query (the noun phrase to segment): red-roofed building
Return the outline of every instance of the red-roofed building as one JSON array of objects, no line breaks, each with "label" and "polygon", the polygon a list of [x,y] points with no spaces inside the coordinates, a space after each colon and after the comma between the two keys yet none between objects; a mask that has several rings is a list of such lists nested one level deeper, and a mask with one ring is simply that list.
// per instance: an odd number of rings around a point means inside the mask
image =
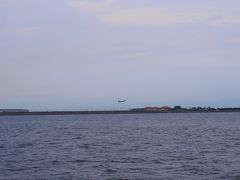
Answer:
[{"label": "red-roofed building", "polygon": [[164,107],[160,107],[160,111],[168,111],[172,109],[173,108],[166,106],[162,106]]},{"label": "red-roofed building", "polygon": [[147,111],[168,111],[172,109],[173,108],[166,106],[162,106],[164,107],[146,107],[142,110]]}]

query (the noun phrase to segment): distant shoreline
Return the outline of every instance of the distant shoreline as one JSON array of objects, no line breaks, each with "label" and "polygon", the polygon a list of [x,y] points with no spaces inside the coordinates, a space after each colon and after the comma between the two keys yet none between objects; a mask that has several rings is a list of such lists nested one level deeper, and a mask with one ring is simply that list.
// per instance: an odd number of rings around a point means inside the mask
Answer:
[{"label": "distant shoreline", "polygon": [[141,111],[123,110],[117,110],[115,111],[54,111],[30,112],[4,112],[0,113],[0,116],[19,116],[38,115],[89,115],[108,114],[153,114],[176,113],[215,113],[232,112],[240,112],[240,110],[229,110],[213,111],[209,111],[203,110],[205,111],[182,110],[164,111]]}]

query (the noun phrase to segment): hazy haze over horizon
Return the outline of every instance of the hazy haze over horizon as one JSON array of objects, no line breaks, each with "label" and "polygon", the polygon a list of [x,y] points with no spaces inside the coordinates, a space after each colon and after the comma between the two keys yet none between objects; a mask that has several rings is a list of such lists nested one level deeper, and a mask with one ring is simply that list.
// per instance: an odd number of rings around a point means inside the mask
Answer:
[{"label": "hazy haze over horizon", "polygon": [[[32,110],[67,110],[90,109],[112,109],[156,105],[211,106],[219,107],[228,106],[240,106],[240,70],[240,0],[204,0],[200,1],[180,0],[89,0],[0,0],[0,7],[0,108],[28,108]],[[126,104],[117,104],[117,99],[128,99]]]}]

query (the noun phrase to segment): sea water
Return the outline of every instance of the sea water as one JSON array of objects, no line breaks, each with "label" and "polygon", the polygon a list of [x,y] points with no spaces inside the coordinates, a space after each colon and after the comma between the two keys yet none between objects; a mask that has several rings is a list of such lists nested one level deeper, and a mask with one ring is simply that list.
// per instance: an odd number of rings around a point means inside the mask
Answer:
[{"label": "sea water", "polygon": [[55,116],[51,115],[39,116],[0,116],[0,179],[222,179],[240,179],[240,113],[180,113],[166,114],[161,114],[89,115],[71,115]]}]

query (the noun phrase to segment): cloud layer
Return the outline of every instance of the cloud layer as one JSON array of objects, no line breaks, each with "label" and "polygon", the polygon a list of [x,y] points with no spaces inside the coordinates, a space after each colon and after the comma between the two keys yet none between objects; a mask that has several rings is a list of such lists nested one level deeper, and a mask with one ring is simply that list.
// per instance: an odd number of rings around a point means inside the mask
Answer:
[{"label": "cloud layer", "polygon": [[1,0],[0,7],[0,79],[1,83],[0,94],[0,107],[5,108],[28,108],[38,110],[53,110],[66,109],[70,110],[83,108],[117,108],[116,99],[120,98],[129,100],[126,108],[149,105],[175,105],[179,104],[189,106],[201,105],[232,106],[238,106],[240,101],[239,91],[240,67],[240,18],[239,14],[240,0],[203,0],[199,1],[187,0],[52,0]]},{"label": "cloud layer", "polygon": [[130,3],[122,3],[118,0],[104,0],[98,1],[76,0],[68,0],[69,5],[75,8],[82,13],[86,13],[97,18],[99,20],[105,23],[113,24],[118,25],[138,25],[161,26],[171,25],[201,23],[211,25],[239,24],[240,24],[240,12],[236,9],[229,9],[222,7],[198,7],[177,7],[161,6],[160,4],[145,6],[129,6]]}]

